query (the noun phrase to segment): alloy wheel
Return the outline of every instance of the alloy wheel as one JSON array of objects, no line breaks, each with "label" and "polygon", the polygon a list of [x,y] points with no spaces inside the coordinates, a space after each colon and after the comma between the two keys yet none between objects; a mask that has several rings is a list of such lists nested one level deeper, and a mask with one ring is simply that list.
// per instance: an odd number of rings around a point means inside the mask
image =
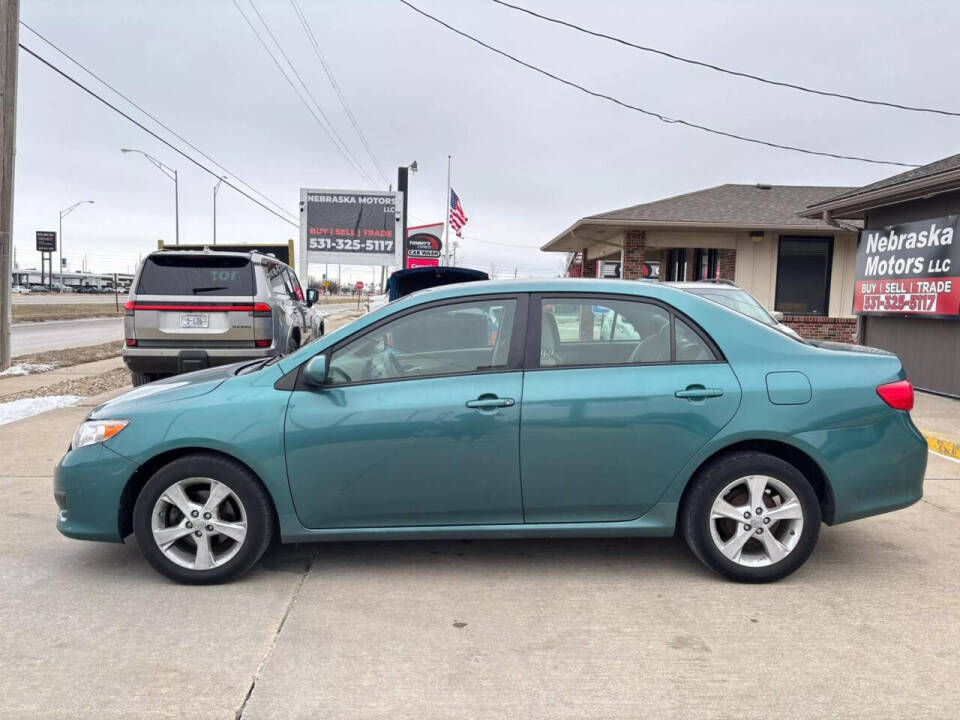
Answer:
[{"label": "alloy wheel", "polygon": [[242,547],[247,533],[247,515],[240,498],[226,484],[208,477],[190,477],[173,483],[160,496],[154,505],[151,522],[152,535],[156,544],[168,559],[182,567],[193,570],[209,570],[229,562]]},{"label": "alloy wheel", "polygon": [[750,475],[735,480],[724,487],[717,495],[711,507],[709,523],[711,537],[720,553],[733,562],[747,567],[766,567],[781,561],[796,548],[802,535],[804,519],[802,506],[795,492],[785,483],[773,477],[762,475]]}]

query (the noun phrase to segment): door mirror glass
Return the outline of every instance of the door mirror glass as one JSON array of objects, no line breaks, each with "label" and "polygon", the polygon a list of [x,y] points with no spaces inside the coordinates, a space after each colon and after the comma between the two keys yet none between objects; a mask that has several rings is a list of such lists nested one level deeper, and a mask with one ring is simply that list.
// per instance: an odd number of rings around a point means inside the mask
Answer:
[{"label": "door mirror glass", "polygon": [[307,302],[308,306],[315,304],[319,298],[319,293],[318,289],[314,288],[309,288],[307,291]]},{"label": "door mirror glass", "polygon": [[308,361],[304,369],[304,379],[310,385],[319,387],[324,385],[326,381],[327,371],[327,364],[325,355],[320,354],[315,356]]}]

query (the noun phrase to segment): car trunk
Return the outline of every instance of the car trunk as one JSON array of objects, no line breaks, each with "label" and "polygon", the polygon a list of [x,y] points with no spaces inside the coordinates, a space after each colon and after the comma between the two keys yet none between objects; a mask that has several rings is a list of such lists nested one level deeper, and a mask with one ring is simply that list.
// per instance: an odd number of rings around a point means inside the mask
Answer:
[{"label": "car trunk", "polygon": [[272,334],[271,308],[266,303],[254,303],[255,287],[254,267],[250,259],[244,257],[170,253],[148,257],[141,272],[133,301],[127,303],[126,312],[132,319],[133,335],[127,334],[127,345],[143,348],[157,347],[198,348],[250,348],[269,345]]}]

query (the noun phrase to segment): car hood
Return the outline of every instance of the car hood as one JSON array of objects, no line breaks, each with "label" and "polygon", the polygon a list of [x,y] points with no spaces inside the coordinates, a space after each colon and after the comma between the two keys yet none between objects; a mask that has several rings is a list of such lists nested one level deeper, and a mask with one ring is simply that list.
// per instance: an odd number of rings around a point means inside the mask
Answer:
[{"label": "car hood", "polygon": [[211,392],[226,380],[235,375],[237,368],[249,361],[231,364],[184,374],[146,384],[109,400],[95,408],[89,416],[94,419],[122,415],[149,406],[197,397]]}]

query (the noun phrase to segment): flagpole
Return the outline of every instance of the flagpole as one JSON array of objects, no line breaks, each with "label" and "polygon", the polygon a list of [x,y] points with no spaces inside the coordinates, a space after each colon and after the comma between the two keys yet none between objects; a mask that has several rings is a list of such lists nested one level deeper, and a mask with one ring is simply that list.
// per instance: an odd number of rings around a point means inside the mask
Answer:
[{"label": "flagpole", "polygon": [[448,242],[449,230],[449,224],[451,205],[451,155],[448,155],[448,167],[446,191],[445,206],[444,237],[443,241],[444,257],[444,265],[447,265],[449,261],[449,246]]}]

